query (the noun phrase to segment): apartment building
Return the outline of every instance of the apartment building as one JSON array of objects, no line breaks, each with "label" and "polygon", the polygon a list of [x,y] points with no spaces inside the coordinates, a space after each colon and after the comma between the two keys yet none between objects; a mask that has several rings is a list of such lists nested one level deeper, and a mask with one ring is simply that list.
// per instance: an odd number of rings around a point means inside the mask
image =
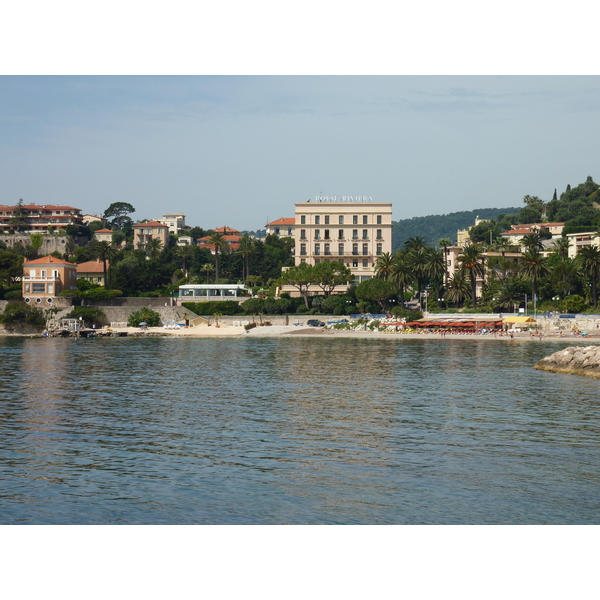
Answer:
[{"label": "apartment building", "polygon": [[169,233],[172,233],[178,236],[181,230],[188,230],[191,228],[185,224],[185,214],[179,213],[168,213],[161,216],[163,217],[155,220],[157,222],[167,226],[169,230]]},{"label": "apartment building", "polygon": [[[83,225],[83,217],[81,209],[68,206],[25,204],[21,206],[17,205],[12,206],[0,205],[0,231],[6,232],[19,230],[25,233],[47,233],[49,228],[64,229],[69,225]],[[19,224],[15,226],[14,219],[19,219]]]},{"label": "apartment building", "polygon": [[164,224],[153,221],[135,224],[133,227],[134,235],[134,249],[145,249],[147,244],[151,239],[158,238],[162,243],[164,249],[168,246],[169,228]]},{"label": "apartment building", "polygon": [[295,244],[295,264],[306,263],[313,265],[323,261],[340,261],[349,267],[357,284],[374,276],[374,268],[377,258],[383,254],[392,251],[392,203],[367,201],[362,196],[360,202],[343,196],[341,201],[334,197],[318,197],[316,202],[307,201],[295,204],[294,234]]}]

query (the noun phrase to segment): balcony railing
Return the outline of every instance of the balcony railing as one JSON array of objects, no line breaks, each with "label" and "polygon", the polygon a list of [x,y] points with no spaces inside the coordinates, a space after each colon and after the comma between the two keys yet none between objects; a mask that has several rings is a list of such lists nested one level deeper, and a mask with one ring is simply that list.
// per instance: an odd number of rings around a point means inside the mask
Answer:
[{"label": "balcony railing", "polygon": [[23,281],[36,282],[58,282],[60,281],[60,277],[56,276],[46,276],[44,277],[40,276],[23,276],[22,279]]}]

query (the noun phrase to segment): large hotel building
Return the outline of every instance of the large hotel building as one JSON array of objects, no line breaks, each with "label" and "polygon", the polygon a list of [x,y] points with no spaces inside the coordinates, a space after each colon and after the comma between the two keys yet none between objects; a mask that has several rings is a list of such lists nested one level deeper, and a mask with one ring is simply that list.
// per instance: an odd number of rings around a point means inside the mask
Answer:
[{"label": "large hotel building", "polygon": [[295,246],[295,265],[305,262],[312,265],[322,261],[339,261],[344,263],[352,272],[356,284],[374,276],[374,265],[379,256],[392,250],[392,203],[372,202],[371,197],[336,197],[318,196],[315,201],[308,201],[295,204],[295,224],[294,228]]}]

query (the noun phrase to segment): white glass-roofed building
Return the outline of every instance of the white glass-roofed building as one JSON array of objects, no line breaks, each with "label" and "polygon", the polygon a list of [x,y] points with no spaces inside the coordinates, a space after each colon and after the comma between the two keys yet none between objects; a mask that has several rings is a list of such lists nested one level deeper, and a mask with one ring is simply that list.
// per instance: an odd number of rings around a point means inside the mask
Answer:
[{"label": "white glass-roofed building", "polygon": [[249,292],[245,285],[239,284],[187,284],[179,287],[179,299],[185,301],[192,301],[206,299],[217,300],[220,298],[224,298],[228,299],[242,297],[248,297]]}]

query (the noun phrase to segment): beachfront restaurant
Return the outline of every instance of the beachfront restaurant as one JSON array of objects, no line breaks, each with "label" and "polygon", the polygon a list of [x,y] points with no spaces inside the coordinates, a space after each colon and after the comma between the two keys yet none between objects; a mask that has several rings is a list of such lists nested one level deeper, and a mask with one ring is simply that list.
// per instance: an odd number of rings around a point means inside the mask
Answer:
[{"label": "beachfront restaurant", "polygon": [[179,300],[188,302],[214,300],[234,300],[241,297],[248,297],[249,291],[243,284],[188,284],[179,287]]}]

